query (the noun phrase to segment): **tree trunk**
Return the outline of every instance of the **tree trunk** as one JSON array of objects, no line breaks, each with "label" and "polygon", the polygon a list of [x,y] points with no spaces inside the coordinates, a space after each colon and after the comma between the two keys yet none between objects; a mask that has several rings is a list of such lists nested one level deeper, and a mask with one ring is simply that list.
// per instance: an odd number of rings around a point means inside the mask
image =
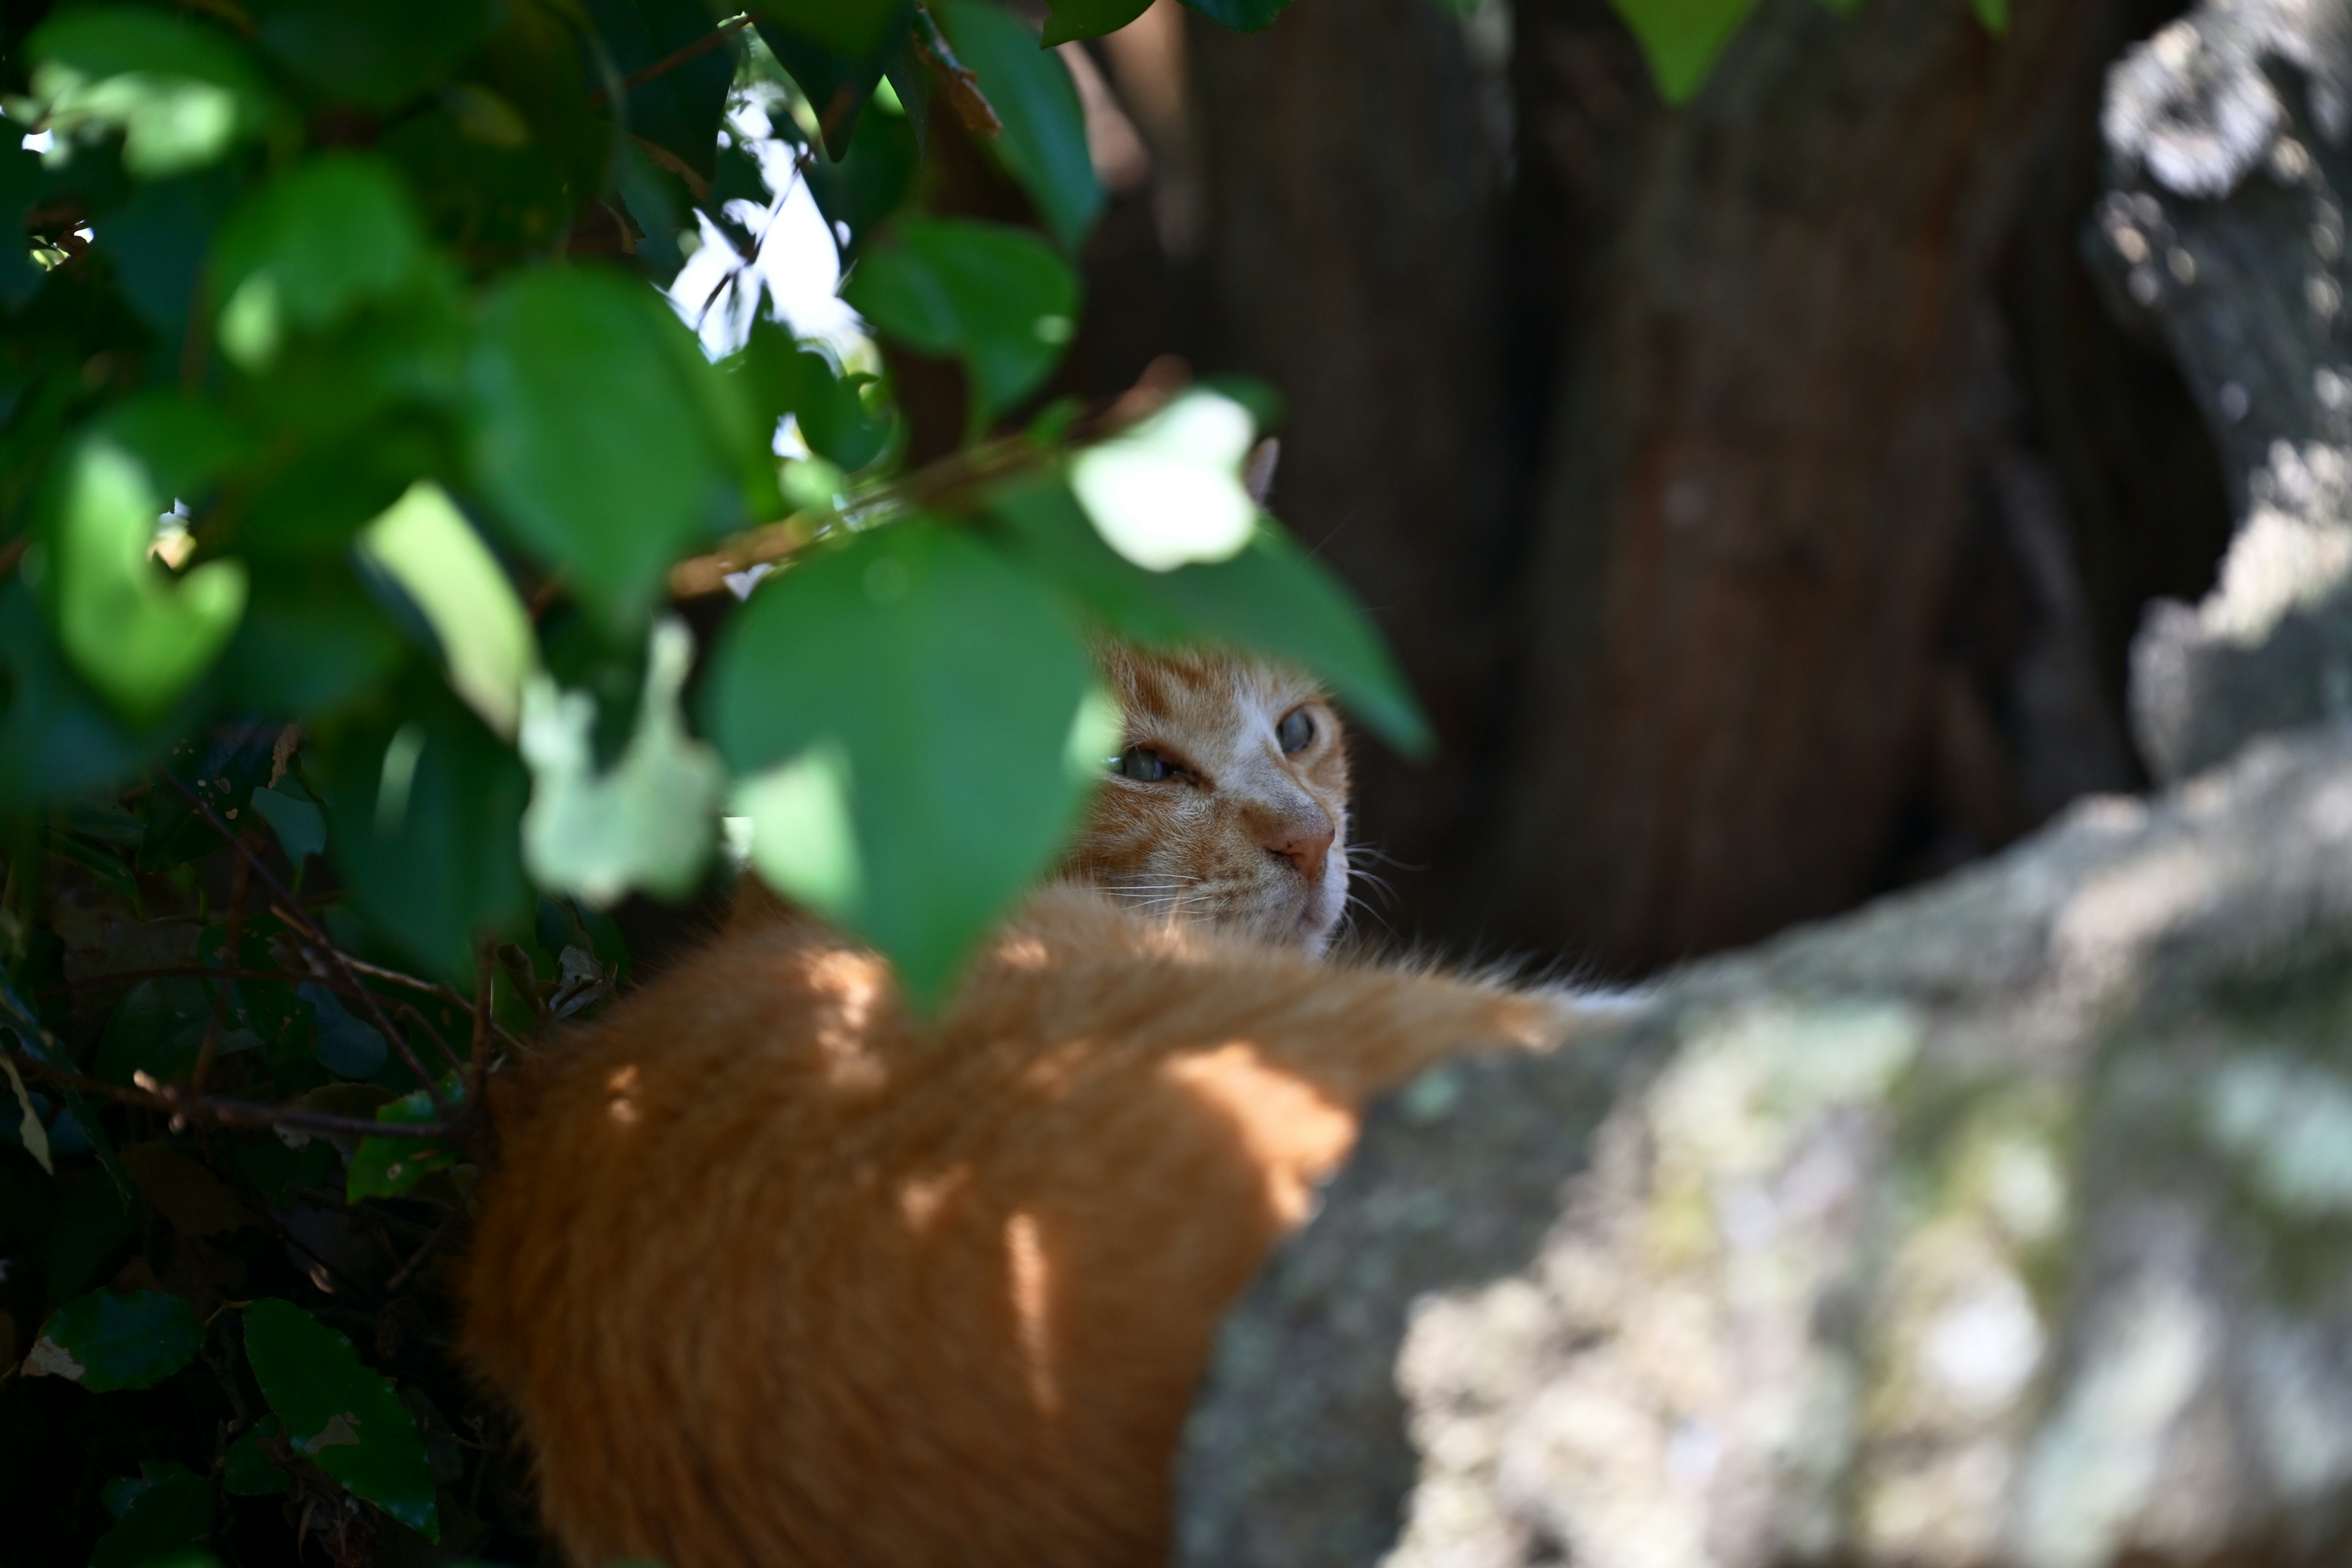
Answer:
[{"label": "tree trunk", "polygon": [[[1969,462],[1990,424],[1981,394],[1997,371],[1985,342],[1992,285],[2026,170],[2102,38],[2096,5],[2022,5],[2008,37],[1990,37],[1957,0],[1917,0],[1837,16],[1811,0],[1775,0],[1741,33],[1697,101],[1677,114],[1647,116],[1622,221],[1566,313],[1591,333],[1557,404],[1521,605],[1523,679],[1499,772],[1511,782],[1475,888],[1517,940],[1643,965],[1738,941],[1851,903],[1881,883],[1935,747],[1941,632],[1968,500]],[[1549,28],[1582,31],[1590,7],[1529,16],[1521,48],[1542,51]],[[1529,163],[1546,145],[1541,107],[1528,109]]]}]

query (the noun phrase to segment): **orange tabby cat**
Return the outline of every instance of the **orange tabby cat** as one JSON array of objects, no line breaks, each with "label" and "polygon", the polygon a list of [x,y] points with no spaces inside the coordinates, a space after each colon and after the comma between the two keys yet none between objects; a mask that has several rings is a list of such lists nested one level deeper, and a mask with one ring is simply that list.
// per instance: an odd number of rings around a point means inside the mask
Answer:
[{"label": "orange tabby cat", "polygon": [[580,1568],[642,1557],[677,1568],[1126,1568],[1166,1560],[1171,1456],[1221,1313],[1353,1141],[1360,1106],[1445,1053],[1554,1043],[1571,1023],[1565,1001],[1406,969],[1318,962],[1345,902],[1346,765],[1337,721],[1311,685],[1255,663],[1113,655],[1105,662],[1125,698],[1129,735],[1065,881],[1040,893],[994,938],[939,1018],[911,1015],[871,952],[772,903],[530,1068],[495,1104],[504,1145],[466,1270],[467,1352],[522,1416],[550,1531]]}]

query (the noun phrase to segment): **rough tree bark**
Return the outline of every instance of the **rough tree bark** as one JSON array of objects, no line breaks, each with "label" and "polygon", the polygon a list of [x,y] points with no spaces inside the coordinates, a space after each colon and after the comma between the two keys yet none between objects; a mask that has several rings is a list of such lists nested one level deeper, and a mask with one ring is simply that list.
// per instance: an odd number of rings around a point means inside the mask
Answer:
[{"label": "rough tree bark", "polygon": [[[2102,38],[2096,5],[2021,6],[2010,36],[1995,40],[1958,4],[1879,5],[1840,17],[1811,0],[1777,0],[1741,32],[1696,103],[1643,128],[1622,220],[1565,314],[1591,334],[1558,401],[1525,583],[1523,686],[1507,727],[1506,804],[1474,886],[1520,941],[1642,965],[1725,944],[1852,902],[1881,879],[1927,761],[1937,647],[1989,370],[1981,328],[2026,172]],[[1521,47],[1546,47],[1539,19]]]}]

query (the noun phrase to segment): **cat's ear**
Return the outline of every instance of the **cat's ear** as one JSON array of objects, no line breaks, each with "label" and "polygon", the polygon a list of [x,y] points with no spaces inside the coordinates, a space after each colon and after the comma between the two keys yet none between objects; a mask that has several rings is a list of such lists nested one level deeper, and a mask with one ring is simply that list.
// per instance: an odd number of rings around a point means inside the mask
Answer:
[{"label": "cat's ear", "polygon": [[1280,451],[1279,440],[1276,437],[1268,437],[1260,440],[1250,451],[1244,466],[1244,483],[1254,501],[1261,508],[1266,507],[1271,491]]}]

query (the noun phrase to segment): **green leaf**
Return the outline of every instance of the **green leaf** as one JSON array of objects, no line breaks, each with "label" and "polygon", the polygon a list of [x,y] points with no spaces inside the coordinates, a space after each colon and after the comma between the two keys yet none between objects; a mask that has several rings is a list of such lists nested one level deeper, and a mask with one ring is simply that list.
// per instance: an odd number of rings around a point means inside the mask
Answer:
[{"label": "green leaf", "polygon": [[278,61],[312,90],[330,101],[386,110],[440,81],[483,41],[489,30],[494,10],[488,0],[257,0],[251,6],[259,42]]},{"label": "green leaf", "polygon": [[20,1114],[16,1133],[18,1141],[47,1173],[54,1176],[55,1173],[47,1129],[35,1105],[30,1092],[13,1058],[0,1055],[0,1072],[4,1070]]},{"label": "green leaf", "polygon": [[379,1505],[402,1522],[437,1542],[440,1533],[433,1480],[424,1443],[390,1383],[363,1363],[346,1338],[286,1301],[262,1298],[245,1309],[245,1342],[251,1369],[271,1407],[285,1423],[289,1442],[358,1496]]},{"label": "green leaf", "polygon": [[388,675],[402,657],[402,639],[341,561],[299,563],[277,561],[257,577],[245,616],[222,659],[219,676],[230,710],[270,719],[319,718],[333,713]]},{"label": "green leaf", "polygon": [[361,912],[433,973],[452,980],[470,973],[476,935],[513,928],[530,910],[530,894],[520,861],[519,823],[528,793],[528,777],[516,756],[436,680],[405,682],[396,689],[397,704],[319,738],[320,770],[313,774],[328,805],[329,852]]},{"label": "green leaf", "polygon": [[1224,561],[1240,552],[1253,537],[1259,508],[1244,482],[1243,467],[1256,434],[1252,416],[1241,405],[1214,392],[1193,389],[1120,434],[1076,454],[1070,463],[1070,485],[1098,531],[1118,553],[1148,570],[1163,572],[1190,563]]},{"label": "green leaf", "polygon": [[887,416],[877,416],[866,410],[856,382],[840,374],[824,353],[798,346],[789,332],[772,321],[755,321],[745,347],[721,365],[743,383],[745,401],[764,427],[771,428],[786,415],[793,416],[811,450],[849,472],[865,467],[881,455],[890,437],[892,422]]},{"label": "green leaf", "polygon": [[101,1034],[94,1073],[104,1081],[129,1086],[139,1070],[166,1080],[180,1077],[194,1065],[211,1018],[211,1005],[202,982],[185,978],[144,979],[131,987],[110,1015]]},{"label": "green leaf", "polygon": [[97,1289],[61,1306],[47,1321],[24,1365],[25,1375],[58,1375],[100,1393],[150,1387],[189,1363],[202,1344],[203,1328],[193,1308],[184,1299],[156,1292],[125,1293]]},{"label": "green leaf", "polygon": [[92,1173],[67,1188],[51,1226],[46,1282],[47,1294],[53,1300],[69,1299],[81,1293],[102,1267],[135,1235],[144,1209],[130,1193],[129,1184]]},{"label": "green leaf", "polygon": [[100,216],[94,226],[122,295],[165,342],[180,344],[195,305],[197,286],[215,232],[234,200],[236,187],[231,170],[217,167],[184,176],[147,182],[136,187],[123,205]]},{"label": "green leaf", "polygon": [[1972,0],[1973,10],[1987,29],[1997,35],[2006,33],[2009,20],[2009,0]]},{"label": "green leaf", "polygon": [[316,1024],[313,1049],[319,1062],[338,1078],[353,1080],[370,1079],[382,1070],[390,1054],[388,1044],[377,1028],[355,1016],[331,991],[317,983],[304,983],[296,987],[297,994],[310,1006]]},{"label": "green leaf", "polygon": [[121,128],[125,168],[142,178],[163,178],[215,162],[240,139],[266,129],[279,117],[277,103],[239,44],[221,30],[154,7],[126,5],[100,5],[63,9],[37,28],[26,44],[36,96],[47,101],[51,129],[71,138],[89,129]]},{"label": "green leaf", "polygon": [[289,861],[299,868],[306,858],[322,852],[325,843],[324,814],[314,801],[291,792],[299,787],[289,780],[287,792],[267,787],[255,789],[250,798],[256,810],[274,831]]},{"label": "green leaf", "polygon": [[[624,121],[629,132],[663,148],[707,179],[712,175],[725,100],[742,51],[740,42],[731,37],[726,43],[627,89]],[[718,15],[701,0],[586,0],[585,9],[610,56],[614,70],[625,80],[710,34]]]},{"label": "green leaf", "polygon": [[370,154],[331,153],[304,160],[290,173],[267,185],[226,223],[215,256],[220,346],[231,361],[248,370],[265,369],[275,360],[289,330],[314,331],[330,326],[354,309],[399,295],[416,282],[427,263],[427,244],[420,220],[393,166]]},{"label": "green leaf", "polygon": [[1670,103],[1680,103],[1690,98],[1703,83],[1721,52],[1754,5],[1754,0],[1611,0],[1643,47],[1662,96]]},{"label": "green leaf", "polygon": [[77,669],[126,720],[142,726],[153,724],[210,667],[228,640],[244,608],[247,579],[243,563],[223,559],[200,565],[174,580],[146,558],[163,506],[142,463],[112,440],[92,436],[78,444],[65,459],[48,531],[53,552],[53,599],[59,642]]},{"label": "green leaf", "polygon": [[34,607],[20,574],[0,585],[0,668],[7,671],[5,718],[0,718],[0,802],[21,804],[64,798],[120,784],[164,753],[177,731],[192,721],[200,697],[193,692],[169,720],[144,732],[129,727],[73,672],[48,634],[47,619]]},{"label": "green leaf", "polygon": [[1229,28],[1241,31],[1258,31],[1269,26],[1287,5],[1291,0],[1182,0],[1189,8]]},{"label": "green leaf", "polygon": [[[25,216],[47,189],[47,172],[41,155],[22,148],[21,140],[0,139],[0,219],[9,235],[23,235]],[[23,242],[0,247],[0,304],[13,312],[37,293],[47,275]]]},{"label": "green leaf", "polygon": [[1140,16],[1151,0],[1049,0],[1050,13],[1044,28],[1042,42],[1049,47],[1066,42],[1102,36],[1118,30]]},{"label": "green leaf", "polygon": [[587,691],[566,692],[543,675],[533,682],[525,698],[520,748],[535,778],[532,797],[522,821],[525,864],[542,889],[576,894],[593,905],[607,906],[635,888],[672,900],[691,893],[709,859],[726,778],[717,755],[689,734],[677,701],[695,652],[692,636],[681,620],[667,616],[653,627],[636,726],[617,763],[608,773],[596,772],[592,734],[596,720],[596,700]]},{"label": "green leaf", "polygon": [[1425,754],[1432,742],[1427,724],[1376,630],[1345,590],[1269,519],[1262,518],[1246,548],[1229,560],[1155,573],[1122,558],[1103,541],[1064,481],[1050,475],[1003,487],[991,497],[991,509],[1034,571],[1056,585],[1118,636],[1147,646],[1204,644],[1245,649],[1293,663],[1315,674],[1375,732],[1407,756]]},{"label": "green leaf", "polygon": [[968,533],[918,520],[896,523],[769,578],[724,629],[709,679],[709,728],[739,779],[752,779],[743,802],[753,820],[752,862],[766,878],[870,937],[897,964],[903,983],[919,1001],[938,998],[982,930],[1049,863],[1094,779],[1093,735],[1090,663],[1055,597]]},{"label": "green leaf", "polygon": [[865,256],[843,290],[843,298],[879,328],[920,353],[961,358],[971,379],[973,398],[982,421],[1008,407],[1041,383],[1058,361],[1072,331],[1078,301],[1076,277],[1049,245],[1024,230],[962,219],[908,219]]},{"label": "green leaf", "polygon": [[891,58],[902,50],[916,11],[916,0],[768,0],[751,8],[761,37],[799,87],[816,113],[828,153],[838,160],[849,146],[864,110]]},{"label": "green leaf", "polygon": [[[410,1191],[431,1173],[449,1168],[462,1159],[462,1152],[453,1145],[416,1138],[362,1137],[352,1157],[346,1184],[346,1199],[354,1205],[370,1196],[395,1196]],[[376,1108],[373,1118],[379,1122],[417,1125],[435,1121],[439,1114],[427,1092],[420,1089]],[[464,1103],[463,1081],[454,1073],[446,1076],[439,1086],[445,1100],[454,1106]]]},{"label": "green leaf", "polygon": [[726,427],[730,388],[710,372],[688,331],[649,288],[625,276],[583,268],[533,269],[509,282],[489,310],[472,369],[474,472],[506,530],[530,552],[567,574],[572,587],[613,631],[635,634],[659,597],[667,567],[681,552],[740,522],[744,501],[736,472],[742,434]]},{"label": "green leaf", "polygon": [[845,226],[850,233],[839,248],[845,263],[861,256],[869,236],[901,208],[914,189],[921,160],[921,124],[910,115],[880,111],[860,117],[854,133],[835,159],[814,159],[802,175],[827,224]]},{"label": "green leaf", "polygon": [[212,1533],[215,1499],[207,1480],[182,1468],[140,1489],[117,1524],[98,1541],[89,1559],[90,1568],[162,1568],[168,1562],[176,1566],[199,1551]]},{"label": "green leaf", "polygon": [[529,615],[497,559],[438,484],[421,479],[364,531],[358,546],[362,555],[393,578],[415,604],[435,634],[452,688],[500,736],[512,736],[520,719],[523,684],[538,668],[537,644]]},{"label": "green leaf", "polygon": [[1003,134],[987,142],[989,151],[1032,198],[1047,227],[1068,251],[1076,253],[1106,199],[1092,165],[1080,101],[1068,68],[1058,53],[1042,46],[1030,24],[990,0],[940,0],[934,9],[958,56],[971,71],[1003,124]]},{"label": "green leaf", "polygon": [[267,1441],[284,1437],[283,1420],[273,1415],[265,1415],[232,1442],[224,1459],[223,1482],[225,1489],[234,1496],[267,1496],[285,1494],[291,1485],[291,1478],[271,1459],[262,1445]]}]

